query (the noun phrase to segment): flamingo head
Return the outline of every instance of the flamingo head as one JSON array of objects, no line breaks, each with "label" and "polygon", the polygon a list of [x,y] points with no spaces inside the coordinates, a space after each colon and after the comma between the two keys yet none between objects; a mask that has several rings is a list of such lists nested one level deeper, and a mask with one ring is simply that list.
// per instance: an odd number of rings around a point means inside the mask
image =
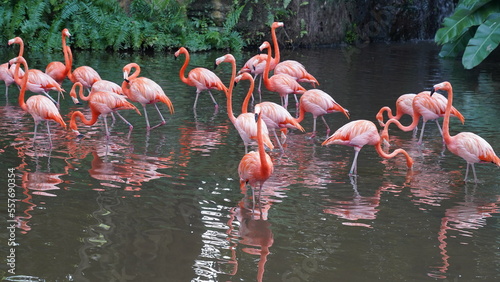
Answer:
[{"label": "flamingo head", "polygon": [[273,29],[275,29],[279,27],[283,27],[284,25],[284,23],[282,22],[273,22],[272,26],[270,27]]},{"label": "flamingo head", "polygon": [[23,44],[23,40],[19,37],[14,37],[16,38],[11,39],[8,41],[8,45],[17,44]]},{"label": "flamingo head", "polygon": [[261,52],[266,49],[269,48],[270,48],[270,43],[268,41],[264,41],[259,48],[259,49]]},{"label": "flamingo head", "polygon": [[228,62],[230,63],[235,62],[235,59],[233,55],[231,54],[227,54],[225,55],[220,57],[216,59],[214,67],[215,69],[220,63],[224,62]]},{"label": "flamingo head", "polygon": [[68,29],[66,28],[65,27],[62,31],[62,35],[67,37],[71,37],[71,35]]},{"label": "flamingo head", "polygon": [[430,96],[431,95],[438,90],[443,90],[449,92],[452,88],[451,84],[447,81],[445,81],[438,84],[434,85],[430,92]]},{"label": "flamingo head", "polygon": [[175,52],[174,56],[175,54],[175,58],[177,58],[181,53],[188,54],[188,52],[186,48],[185,47],[181,47]]}]

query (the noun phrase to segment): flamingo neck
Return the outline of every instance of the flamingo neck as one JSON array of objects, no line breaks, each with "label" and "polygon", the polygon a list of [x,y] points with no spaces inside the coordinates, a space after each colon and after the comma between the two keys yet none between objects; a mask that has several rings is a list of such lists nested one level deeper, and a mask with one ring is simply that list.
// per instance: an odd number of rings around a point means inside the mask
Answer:
[{"label": "flamingo neck", "polygon": [[62,39],[62,49],[64,57],[65,63],[65,71],[67,75],[71,70],[72,65],[69,61],[69,56],[67,50],[69,48],[67,45],[66,40],[66,36],[63,32]]},{"label": "flamingo neck", "polygon": [[270,89],[270,84],[269,75],[271,59],[271,48],[270,46],[266,49],[268,49],[268,55],[266,59],[266,64],[263,75],[263,80],[266,87],[266,88]]},{"label": "flamingo neck", "polygon": [[399,154],[403,154],[406,157],[407,163],[408,168],[411,168],[413,164],[413,161],[409,154],[404,150],[402,149],[397,149],[391,153],[389,154],[383,151],[381,144],[383,142],[379,141],[375,146],[377,152],[381,157],[386,159],[390,159],[394,157]]},{"label": "flamingo neck", "polygon": [[66,69],[68,70],[67,75],[71,82],[72,81],[74,84],[76,81],[76,79],[73,74],[72,69],[73,59],[72,52],[70,46],[66,46],[65,51],[65,61],[67,56]]},{"label": "flamingo neck", "polygon": [[131,63],[130,72],[132,72],[132,69],[136,69],[135,70],[128,78],[129,81],[136,79],[139,75],[141,71],[141,69],[139,65],[135,63]]},{"label": "flamingo neck", "polygon": [[264,144],[264,139],[262,131],[262,123],[263,123],[262,119],[262,115],[260,112],[259,115],[257,122],[257,136],[258,148],[259,156],[261,164],[261,171],[263,175],[267,175],[269,172],[271,168],[268,162],[266,157],[267,155],[265,151]]},{"label": "flamingo neck", "polygon": [[182,53],[185,55],[185,59],[184,63],[181,68],[179,72],[179,77],[182,82],[188,84],[188,79],[189,78],[185,77],[185,71],[188,65],[190,60],[190,56],[188,51],[186,50],[184,50],[180,53]]},{"label": "flamingo neck", "polygon": [[232,104],[232,97],[234,85],[234,81],[236,73],[236,64],[234,60],[231,60],[232,70],[232,72],[229,87],[226,91],[227,102],[227,106],[228,116],[232,123],[235,124],[236,120],[236,118],[233,111]]},{"label": "flamingo neck", "polygon": [[76,111],[72,113],[70,123],[70,128],[75,131],[79,130],[78,129],[76,123],[76,118],[79,117],[80,119],[84,124],[89,126],[94,124],[97,122],[99,114],[94,111],[92,111],[92,116],[90,120],[86,119],[86,118],[83,113],[79,111]]},{"label": "flamingo neck", "polygon": [[253,93],[254,87],[254,82],[253,78],[251,78],[249,79],[250,83],[249,89],[245,98],[242,105],[242,113],[247,113],[248,111],[248,105],[251,97]]},{"label": "flamingo neck", "polygon": [[451,141],[451,136],[449,130],[449,125],[452,108],[453,98],[453,91],[451,85],[449,85],[445,90],[448,92],[447,103],[445,111],[445,114],[443,122],[443,140],[444,138],[446,144],[449,144]]},{"label": "flamingo neck", "polygon": [[17,63],[14,74],[14,78],[16,82],[19,85],[21,85],[21,88],[18,99],[19,106],[25,111],[29,111],[28,110],[27,106],[24,100],[27,86],[28,78],[28,66],[27,64],[24,60],[22,63],[25,69],[25,74],[22,79],[22,81],[19,77],[20,67],[20,63]]},{"label": "flamingo neck", "polygon": [[395,118],[392,113],[392,109],[390,107],[386,106],[383,106],[379,111],[376,116],[376,119],[380,122],[382,126],[385,126],[385,123],[383,121],[384,117],[383,116],[384,112],[387,112],[388,118],[389,119]]},{"label": "flamingo neck", "polygon": [[[271,31],[272,40],[275,53],[275,56],[273,60],[273,65],[276,66],[280,61],[280,52],[277,38],[276,33],[276,28],[272,28]],[[269,54],[268,56],[270,56]]]},{"label": "flamingo neck", "polygon": [[302,122],[305,117],[305,112],[306,112],[304,107],[303,104],[304,103],[299,103],[299,115],[296,119],[296,120],[298,123]]},{"label": "flamingo neck", "polygon": [[73,86],[71,91],[70,96],[76,96],[76,87],[79,87],[79,94],[78,92],[80,99],[81,99],[85,101],[89,101],[90,97],[90,93],[88,96],[84,96],[83,86],[80,82],[76,82]]},{"label": "flamingo neck", "polygon": [[418,126],[419,120],[421,115],[416,111],[414,111],[413,114],[412,118],[412,122],[410,125],[406,126],[402,125],[399,121],[399,120],[392,118],[390,119],[385,123],[383,132],[386,134],[387,134],[389,125],[393,123],[397,125],[399,129],[405,131],[405,132],[413,130],[414,128]]}]

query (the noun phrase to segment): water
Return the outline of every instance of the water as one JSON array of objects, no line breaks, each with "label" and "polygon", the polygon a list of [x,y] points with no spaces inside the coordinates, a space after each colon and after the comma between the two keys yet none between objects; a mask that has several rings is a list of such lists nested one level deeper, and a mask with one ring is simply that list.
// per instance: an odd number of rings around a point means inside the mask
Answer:
[{"label": "water", "polygon": [[[110,140],[105,138],[101,121],[92,127],[79,126],[85,138],[80,140],[56,125],[51,125],[55,146],[49,151],[45,126],[40,126],[40,134],[33,146],[33,120],[17,106],[17,91],[11,86],[9,99],[0,101],[0,142],[2,183],[7,183],[9,167],[15,169],[16,196],[15,275],[7,273],[6,258],[10,252],[7,239],[10,234],[2,232],[0,248],[3,258],[2,275],[12,280],[23,278],[35,281],[220,281],[374,281],[451,281],[498,280],[500,260],[498,237],[499,228],[500,170],[491,164],[476,165],[479,183],[464,182],[465,162],[444,149],[435,123],[427,124],[422,147],[409,132],[391,129],[391,148],[404,147],[415,159],[414,171],[408,174],[403,157],[384,161],[369,145],[360,152],[357,179],[350,179],[348,173],[353,155],[352,148],[337,145],[321,147],[326,136],[324,124],[318,120],[318,137],[311,139],[312,117],[308,114],[302,124],[308,133],[290,131],[283,155],[277,150],[270,153],[276,169],[262,191],[262,214],[252,215],[251,193],[239,190],[237,166],[244,153],[243,143],[228,118],[222,93],[213,92],[221,107],[216,113],[208,95],[201,95],[196,113],[192,111],[195,89],[180,82],[177,73],[184,59],[174,60],[173,53],[157,53],[152,56],[74,52],[77,66],[85,64],[96,68],[104,79],[121,82],[123,65],[134,61],[143,67],[142,75],[153,79],[161,85],[174,104],[175,114],[169,115],[166,107],[160,105],[168,124],[146,134],[144,117],[130,111],[122,112],[135,126],[129,137],[127,126],[118,120],[113,124]],[[458,61],[438,59],[438,49],[430,42],[401,44],[375,44],[356,48],[285,50],[281,58],[301,61],[320,82],[320,87],[351,112],[351,120],[366,119],[374,121],[379,108],[386,105],[393,107],[400,94],[423,91],[444,80],[450,80],[455,90],[454,104],[466,118],[465,126],[452,118],[451,133],[473,131],[489,141],[497,152],[500,115],[500,74],[494,59],[471,71],[464,71]],[[221,52],[192,54],[191,66],[211,67]],[[48,61],[63,58],[55,55],[50,58],[26,51],[31,67],[43,68]],[[243,82],[235,87],[234,104],[237,114],[249,83]],[[325,117],[333,131],[349,121],[340,113]],[[88,107],[73,105],[67,97],[60,108],[64,116],[77,109],[89,114]],[[226,83],[229,79],[230,65],[222,65],[215,71]],[[253,53],[235,54],[239,67]],[[2,49],[3,62],[15,55],[16,50]],[[154,110],[148,106],[153,125],[160,120]],[[279,101],[276,95],[264,91],[265,100]],[[7,207],[4,203],[2,214],[7,222]],[[2,198],[7,199],[6,189],[1,189]],[[68,92],[71,85],[66,81],[63,86]]]}]

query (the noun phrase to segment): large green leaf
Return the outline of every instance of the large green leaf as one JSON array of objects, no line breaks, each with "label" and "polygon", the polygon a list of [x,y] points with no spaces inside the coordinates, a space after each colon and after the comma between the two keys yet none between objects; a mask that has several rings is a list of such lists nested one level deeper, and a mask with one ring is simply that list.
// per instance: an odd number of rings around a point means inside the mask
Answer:
[{"label": "large green leaf", "polygon": [[455,57],[463,53],[469,41],[474,35],[476,28],[472,27],[458,39],[451,42],[446,43],[443,45],[439,54],[440,57]]},{"label": "large green leaf", "polygon": [[499,45],[500,41],[500,13],[494,13],[496,14],[491,14],[489,18],[482,24],[478,28],[475,35],[469,42],[463,54],[462,63],[466,69],[470,69],[476,66],[480,63]]},{"label": "large green leaf", "polygon": [[438,30],[435,36],[435,41],[439,44],[444,44],[456,40],[466,32],[470,27],[475,26],[482,24],[491,12],[490,5],[485,5],[480,8],[473,12],[473,11],[465,8],[457,9],[453,15],[444,19],[443,24],[444,27]]}]

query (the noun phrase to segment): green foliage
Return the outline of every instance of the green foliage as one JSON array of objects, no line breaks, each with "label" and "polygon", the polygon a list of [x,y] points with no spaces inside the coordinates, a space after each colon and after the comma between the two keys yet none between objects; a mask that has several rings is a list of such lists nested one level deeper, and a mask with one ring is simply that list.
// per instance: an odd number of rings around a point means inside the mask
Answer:
[{"label": "green foliage", "polygon": [[[61,52],[61,30],[67,27],[72,35],[68,40],[68,45],[75,49],[100,50],[132,50],[136,51],[176,49],[182,45],[193,51],[216,49],[242,50],[251,40],[252,33],[243,35],[237,30],[240,19],[251,22],[259,11],[259,16],[265,15],[267,27],[277,20],[281,21],[293,17],[294,12],[290,10],[292,0],[275,1],[253,0],[234,0],[222,23],[216,24],[209,16],[188,17],[188,7],[192,1],[164,0],[132,0],[129,7],[124,9],[119,5],[119,1],[99,0],[1,0],[0,10],[0,42],[4,42],[16,36],[22,37],[30,51]],[[301,25],[301,36],[307,35],[305,21]],[[255,7],[263,8],[264,14]],[[308,5],[305,0],[301,5]],[[260,33],[259,29],[253,33]]]},{"label": "green foliage", "polygon": [[466,69],[470,69],[481,63],[492,51],[496,49],[500,42],[500,1],[494,0],[461,0],[452,15],[444,19],[442,28],[438,30],[435,36],[435,40],[438,44],[443,45],[440,54],[441,57],[462,55],[462,64]]}]

